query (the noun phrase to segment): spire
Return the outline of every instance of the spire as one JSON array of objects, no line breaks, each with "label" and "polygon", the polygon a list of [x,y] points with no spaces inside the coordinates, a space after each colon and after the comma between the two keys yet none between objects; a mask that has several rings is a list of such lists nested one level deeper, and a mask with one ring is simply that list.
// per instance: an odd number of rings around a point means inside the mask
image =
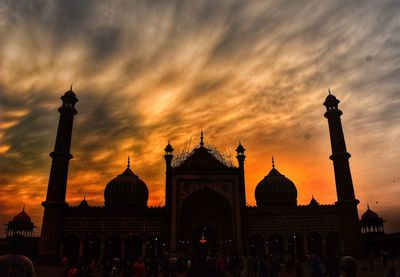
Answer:
[{"label": "spire", "polygon": [[130,156],[128,156],[127,168],[130,168]]},{"label": "spire", "polygon": [[200,146],[203,147],[204,145],[204,143],[203,138],[204,140],[203,135],[203,128],[201,131],[200,142]]},{"label": "spire", "polygon": [[273,155],[272,158],[272,167],[275,168],[275,163]]},{"label": "spire", "polygon": [[367,209],[371,209],[369,207],[369,203],[367,203]]},{"label": "spire", "polygon": [[26,204],[23,204],[23,208],[22,210],[24,213],[25,205]]},{"label": "spire", "polygon": [[331,95],[331,91],[329,87],[328,90],[329,95]]},{"label": "spire", "polygon": [[70,86],[70,91],[72,91],[73,85],[73,81]]}]

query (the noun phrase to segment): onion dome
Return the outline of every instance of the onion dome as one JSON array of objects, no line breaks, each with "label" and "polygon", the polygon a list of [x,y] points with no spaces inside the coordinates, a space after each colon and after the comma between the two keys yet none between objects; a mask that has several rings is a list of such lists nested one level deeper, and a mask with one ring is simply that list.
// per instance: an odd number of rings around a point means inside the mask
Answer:
[{"label": "onion dome", "polygon": [[168,143],[165,148],[164,150],[166,153],[170,153],[174,151],[173,147],[171,145],[169,140]]},{"label": "onion dome", "polygon": [[293,182],[280,173],[275,167],[273,157],[272,160],[272,169],[264,179],[260,181],[256,187],[255,192],[255,196],[258,207],[279,206],[293,206],[293,207],[297,205],[297,190]]},{"label": "onion dome", "polygon": [[80,208],[88,208],[89,206],[88,202],[86,201],[85,196],[84,198],[80,203],[78,206]]},{"label": "onion dome", "polygon": [[362,218],[362,221],[366,223],[372,223],[380,221],[380,219],[377,213],[376,213],[369,208],[369,204],[367,207],[366,213],[365,211],[364,213],[361,218]]},{"label": "onion dome", "polygon": [[128,165],[125,171],[110,181],[106,186],[104,194],[105,202],[105,207],[122,207],[126,206],[133,207],[146,207],[148,199],[149,194],[147,186],[138,176],[134,174],[130,167],[130,161],[128,157]]},{"label": "onion dome", "polygon": [[328,95],[325,100],[324,104],[326,107],[331,106],[338,106],[336,105],[340,102],[331,92],[329,88],[328,91]]},{"label": "onion dome", "polygon": [[242,145],[240,141],[239,144],[236,149],[236,152],[241,153],[245,152],[245,149]]},{"label": "onion dome", "polygon": [[24,211],[25,206],[24,206],[22,211],[13,218],[13,222],[27,223],[31,223],[31,219],[29,215]]}]

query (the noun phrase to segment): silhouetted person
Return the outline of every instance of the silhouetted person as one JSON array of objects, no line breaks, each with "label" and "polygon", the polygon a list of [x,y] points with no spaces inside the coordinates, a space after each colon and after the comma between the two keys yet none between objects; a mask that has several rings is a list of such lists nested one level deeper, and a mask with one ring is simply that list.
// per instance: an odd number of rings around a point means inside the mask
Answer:
[{"label": "silhouetted person", "polygon": [[33,265],[31,260],[25,256],[21,254],[22,238],[18,237],[12,237],[10,240],[10,249],[9,254],[7,254],[0,256],[0,276],[9,277],[30,277],[35,276]]},{"label": "silhouetted person", "polygon": [[260,257],[259,261],[258,276],[261,277],[269,277],[269,272],[268,263],[266,255],[264,255]]},{"label": "silhouetted person", "polygon": [[326,275],[328,275],[330,277],[335,277],[339,276],[339,259],[335,254],[331,253],[329,253],[326,258]]},{"label": "silhouetted person", "polygon": [[350,256],[346,256],[341,259],[340,264],[341,277],[356,277],[357,275],[358,268],[356,260],[352,257]]},{"label": "silhouetted person", "polygon": [[298,261],[296,261],[295,264],[296,277],[304,277],[303,272],[302,264]]},{"label": "silhouetted person", "polygon": [[322,276],[322,270],[320,257],[317,255],[312,255],[311,262],[311,276],[314,277],[318,277]]},{"label": "silhouetted person", "polygon": [[369,256],[369,261],[370,267],[372,272],[373,271],[375,270],[374,265],[374,254],[372,251]]},{"label": "silhouetted person", "polygon": [[134,263],[133,268],[133,277],[144,277],[146,273],[146,270],[145,265],[142,258],[138,258],[136,262]]}]

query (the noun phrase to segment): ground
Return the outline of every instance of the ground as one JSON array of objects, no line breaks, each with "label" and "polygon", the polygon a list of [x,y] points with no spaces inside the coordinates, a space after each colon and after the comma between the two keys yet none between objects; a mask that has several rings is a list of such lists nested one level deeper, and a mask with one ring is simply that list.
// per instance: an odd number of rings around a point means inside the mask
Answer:
[{"label": "ground", "polygon": [[[359,272],[358,276],[365,277],[381,277],[386,275],[388,271],[388,267],[386,267],[379,261],[375,261],[374,265],[375,267],[375,271],[371,271],[369,263],[367,260],[358,260]],[[63,267],[51,266],[35,266],[35,270],[37,277],[53,277],[62,276],[63,271]],[[278,276],[281,277],[287,276],[288,277],[295,276],[295,272],[289,273],[283,268]],[[304,276],[310,276],[309,271],[309,267],[307,263],[303,263],[304,272]],[[187,274],[182,273],[177,275],[177,277],[183,277]],[[395,262],[397,267],[399,270],[399,262]],[[96,277],[101,275],[97,274]],[[233,276],[228,274],[227,276]]]}]

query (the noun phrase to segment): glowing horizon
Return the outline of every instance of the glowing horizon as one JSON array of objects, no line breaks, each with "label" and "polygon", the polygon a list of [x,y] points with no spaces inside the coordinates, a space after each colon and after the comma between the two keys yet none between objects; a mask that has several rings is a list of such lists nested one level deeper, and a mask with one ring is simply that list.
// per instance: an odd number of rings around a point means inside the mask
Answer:
[{"label": "glowing horizon", "polygon": [[37,226],[41,225],[43,210],[40,204],[45,199],[51,162],[48,154],[53,150],[59,116],[60,97],[72,84],[79,100],[74,125],[66,202],[76,206],[85,196],[90,205],[103,205],[104,185],[125,169],[127,156],[131,156],[133,170],[148,186],[150,192],[149,205],[159,205],[163,201],[165,186],[163,150],[169,138],[177,154],[186,148],[189,140],[192,148],[198,143],[200,130],[204,129],[205,143],[215,145],[222,153],[231,153],[235,164],[234,151],[240,139],[246,150],[245,172],[246,184],[246,198],[249,205],[255,205],[254,187],[271,170],[271,155],[275,157],[277,169],[295,183],[298,191],[298,204],[307,204],[313,195],[321,203],[335,203],[336,193],[327,122],[323,115],[325,108],[322,104],[330,88],[339,100],[347,148],[351,155],[350,164],[356,196],[360,200],[359,215],[365,211],[367,203],[386,221],[386,231],[400,230],[397,197],[400,193],[399,158],[400,80],[400,2],[392,0],[354,2],[342,1],[295,3],[291,1],[267,1],[258,3],[223,1],[207,1],[200,3],[173,1],[72,1],[60,0],[48,2],[37,0],[32,2],[12,1],[0,4],[0,162],[0,224],[5,224],[25,206]]}]

